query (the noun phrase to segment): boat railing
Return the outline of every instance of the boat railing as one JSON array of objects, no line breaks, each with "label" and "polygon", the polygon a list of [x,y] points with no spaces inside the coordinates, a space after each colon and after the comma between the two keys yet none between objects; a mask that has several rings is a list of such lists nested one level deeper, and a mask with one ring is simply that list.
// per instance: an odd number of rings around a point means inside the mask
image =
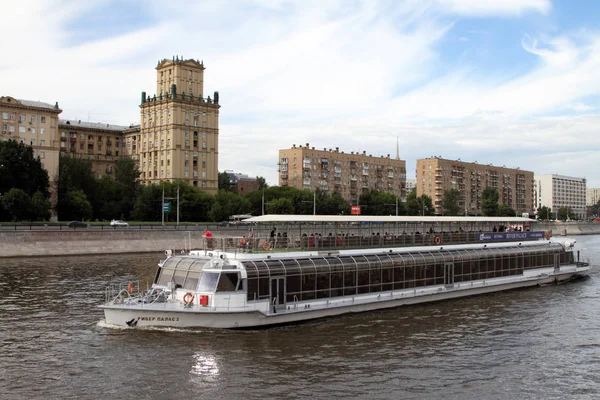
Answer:
[{"label": "boat railing", "polygon": [[[387,233],[375,233],[368,235],[339,234],[335,235],[331,233],[326,235],[314,234],[309,235],[305,233],[301,235],[293,234],[281,236],[258,235],[254,237],[238,236],[222,236],[203,239],[201,250],[210,251],[218,250],[231,253],[255,253],[276,251],[319,250],[335,250],[369,248],[380,248],[418,246],[438,246],[460,244],[481,243],[481,235],[491,235],[496,232],[465,231],[461,232],[440,232],[391,234]],[[536,237],[514,239],[520,241],[536,240],[548,236],[543,232],[532,232],[540,234]],[[502,241],[509,241],[512,239],[506,239]]]},{"label": "boat railing", "polygon": [[135,297],[139,295],[140,291],[139,281],[122,281],[118,282],[111,282],[105,289],[105,300],[107,303],[112,302],[122,302],[130,298]]}]

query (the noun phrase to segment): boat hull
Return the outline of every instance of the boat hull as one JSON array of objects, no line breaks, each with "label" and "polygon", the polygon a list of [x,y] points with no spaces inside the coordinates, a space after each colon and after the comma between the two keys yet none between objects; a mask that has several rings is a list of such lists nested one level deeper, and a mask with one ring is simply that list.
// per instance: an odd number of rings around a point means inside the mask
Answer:
[{"label": "boat hull", "polygon": [[188,308],[177,304],[165,303],[153,305],[137,305],[107,304],[99,307],[104,309],[105,318],[104,322],[108,326],[139,328],[166,327],[179,328],[252,328],[293,323],[351,313],[365,312],[408,305],[412,305],[445,300],[568,281],[576,277],[584,276],[590,267],[573,267],[562,271],[543,270],[516,277],[497,278],[488,280],[468,282],[451,285],[426,287],[335,298],[324,300],[314,300],[288,304],[276,310],[267,307],[262,311],[256,309],[243,311],[217,310],[206,307],[200,308]]}]

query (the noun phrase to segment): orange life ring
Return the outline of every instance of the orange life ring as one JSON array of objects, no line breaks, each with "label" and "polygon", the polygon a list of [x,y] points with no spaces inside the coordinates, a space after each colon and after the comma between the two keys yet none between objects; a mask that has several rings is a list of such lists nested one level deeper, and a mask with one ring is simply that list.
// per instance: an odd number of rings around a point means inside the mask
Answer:
[{"label": "orange life ring", "polygon": [[266,252],[271,250],[271,248],[270,243],[265,241],[262,245],[262,247],[261,245],[262,250]]},{"label": "orange life ring", "polygon": [[190,292],[188,292],[184,295],[183,299],[184,303],[186,306],[192,304],[194,299],[194,295]]},{"label": "orange life ring", "polygon": [[441,241],[440,237],[436,236],[434,239],[434,243],[437,245],[438,245],[442,242]]},{"label": "orange life ring", "polygon": [[550,232],[546,232],[545,235],[545,237],[548,241],[551,237],[551,236]]},{"label": "orange life ring", "polygon": [[127,289],[128,293],[132,293],[133,291],[133,285],[130,281],[127,286]]}]

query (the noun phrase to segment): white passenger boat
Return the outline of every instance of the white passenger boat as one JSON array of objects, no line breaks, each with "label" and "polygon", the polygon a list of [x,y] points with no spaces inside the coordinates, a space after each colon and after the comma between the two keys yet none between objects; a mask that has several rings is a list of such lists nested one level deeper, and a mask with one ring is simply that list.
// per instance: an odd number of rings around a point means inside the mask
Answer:
[{"label": "white passenger boat", "polygon": [[[532,220],[524,218],[377,217],[291,216],[268,215],[247,220],[258,225],[250,235],[240,238],[225,237],[209,239],[203,249],[179,255],[167,250],[165,259],[159,263],[154,282],[148,291],[138,292],[135,283],[124,283],[107,289],[107,302],[102,305],[107,325],[141,328],[146,327],[169,327],[248,328],[290,323],[356,312],[362,312],[566,281],[588,274],[590,266],[574,249],[574,241],[556,241],[546,232],[530,231]],[[283,236],[259,233],[274,232],[275,224],[291,233]],[[302,230],[315,232],[320,230],[326,234],[313,234],[313,242]]]}]

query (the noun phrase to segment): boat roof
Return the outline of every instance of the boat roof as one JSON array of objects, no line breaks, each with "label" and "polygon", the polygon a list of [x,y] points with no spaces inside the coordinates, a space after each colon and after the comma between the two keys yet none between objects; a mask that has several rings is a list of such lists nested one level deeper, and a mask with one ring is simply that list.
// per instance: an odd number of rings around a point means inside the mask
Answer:
[{"label": "boat roof", "polygon": [[377,222],[379,223],[384,222],[429,223],[478,223],[530,223],[535,221],[524,217],[483,217],[467,216],[463,217],[435,216],[384,216],[340,215],[303,215],[281,214],[269,214],[245,219],[244,221],[256,223],[293,222],[301,222],[342,223],[361,222],[370,223]]}]

